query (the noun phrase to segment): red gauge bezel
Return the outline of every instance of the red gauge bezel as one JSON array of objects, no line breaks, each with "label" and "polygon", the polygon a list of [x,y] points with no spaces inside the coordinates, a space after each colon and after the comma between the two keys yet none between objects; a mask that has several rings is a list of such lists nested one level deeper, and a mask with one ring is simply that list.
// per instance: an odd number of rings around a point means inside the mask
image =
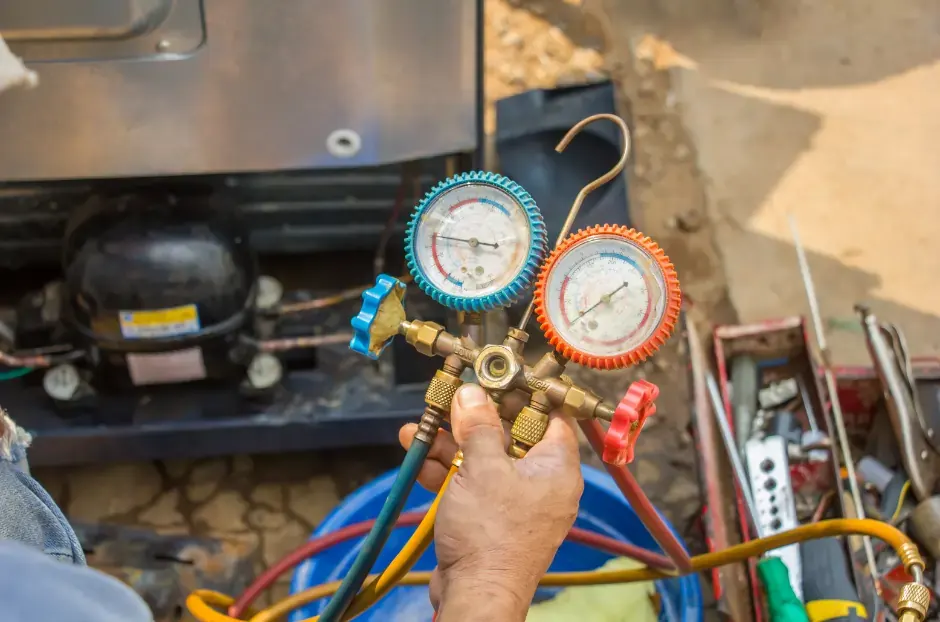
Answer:
[{"label": "red gauge bezel", "polygon": [[[681,293],[676,270],[666,254],[651,238],[627,226],[599,225],[581,230],[565,239],[548,257],[541,268],[534,291],[535,313],[539,325],[549,343],[563,356],[575,363],[595,369],[615,370],[638,364],[653,354],[671,335],[677,323],[681,306]],[[645,341],[626,353],[610,356],[597,356],[578,349],[563,339],[549,320],[546,307],[546,290],[548,277],[560,258],[567,252],[579,244],[599,235],[620,237],[632,243],[649,255],[662,272],[666,299],[663,316],[659,324]]]}]

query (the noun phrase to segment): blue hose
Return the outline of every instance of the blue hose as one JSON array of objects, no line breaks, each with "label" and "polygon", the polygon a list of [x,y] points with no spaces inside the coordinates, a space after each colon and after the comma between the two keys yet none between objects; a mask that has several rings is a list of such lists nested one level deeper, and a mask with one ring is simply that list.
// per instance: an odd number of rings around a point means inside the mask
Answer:
[{"label": "blue hose", "polygon": [[374,525],[366,537],[360,550],[349,571],[344,578],[341,585],[319,617],[319,622],[338,622],[346,611],[365,581],[389,537],[413,487],[430,449],[429,443],[415,439],[407,452],[401,467]]},{"label": "blue hose", "polygon": [[15,369],[0,371],[0,381],[10,380],[22,377],[28,374],[34,370],[31,368],[15,368]]}]

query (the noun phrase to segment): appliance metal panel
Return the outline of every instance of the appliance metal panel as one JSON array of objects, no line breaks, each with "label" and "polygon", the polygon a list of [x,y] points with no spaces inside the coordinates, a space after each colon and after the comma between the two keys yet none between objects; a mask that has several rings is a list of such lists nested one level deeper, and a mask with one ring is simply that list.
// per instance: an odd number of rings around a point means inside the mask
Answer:
[{"label": "appliance metal panel", "polygon": [[[36,0],[6,1],[0,16],[0,33],[19,31],[9,43],[13,52],[28,58],[57,58],[28,63],[41,77],[37,89],[11,91],[0,97],[0,180],[11,181],[152,176],[370,166],[476,149],[478,104],[477,0],[185,0],[124,0],[124,10],[108,19],[77,21],[87,35],[84,40],[49,40],[48,34],[67,27],[68,16],[51,18],[47,31],[37,27],[35,20],[14,22],[12,9]],[[336,157],[327,153],[326,138],[336,129],[352,129],[361,136],[362,148],[352,157]],[[192,8],[202,4],[204,34],[194,49]],[[58,61],[64,46],[86,45],[86,53]],[[114,38],[113,32],[138,30],[145,25],[140,35]],[[158,41],[145,55],[137,39],[154,40]]]}]

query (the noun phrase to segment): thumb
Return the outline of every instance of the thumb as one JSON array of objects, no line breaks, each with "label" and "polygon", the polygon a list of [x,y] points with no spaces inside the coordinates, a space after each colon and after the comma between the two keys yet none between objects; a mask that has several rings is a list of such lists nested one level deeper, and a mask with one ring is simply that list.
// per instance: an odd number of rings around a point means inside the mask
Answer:
[{"label": "thumb", "polygon": [[451,423],[454,438],[468,460],[475,455],[483,457],[504,454],[503,427],[495,404],[481,387],[475,384],[464,384],[458,391],[452,404]]}]

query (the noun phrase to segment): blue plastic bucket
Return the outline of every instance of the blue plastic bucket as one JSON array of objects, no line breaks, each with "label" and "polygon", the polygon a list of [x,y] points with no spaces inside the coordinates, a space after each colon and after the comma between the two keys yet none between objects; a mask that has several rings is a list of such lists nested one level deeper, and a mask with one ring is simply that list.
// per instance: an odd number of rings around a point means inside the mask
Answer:
[{"label": "blue plastic bucket", "polygon": [[[576,526],[596,532],[655,551],[662,552],[606,472],[583,465],[585,485]],[[373,519],[377,516],[397,473],[392,471],[369,483],[348,497],[320,524],[313,537],[323,536],[352,524]],[[340,579],[346,574],[361,546],[361,539],[355,539],[338,545],[299,565],[295,571],[291,587],[292,594],[320,584]],[[364,621],[385,621],[431,622],[433,612],[425,586],[397,587],[371,609],[356,619]],[[694,575],[655,582],[663,604],[659,619],[663,622],[700,622],[703,618],[702,595],[698,577]],[[610,559],[610,555],[583,545],[565,542],[557,552],[550,571],[576,571],[596,569]],[[379,557],[375,570],[386,567],[415,530],[412,526],[395,530]],[[406,504],[406,511],[427,510],[434,496],[416,484]],[[325,599],[294,612],[289,621],[296,622],[320,614],[326,603]],[[437,566],[433,546],[421,558],[414,569],[420,571],[431,571]],[[544,596],[549,590],[540,590],[539,596]]]}]

